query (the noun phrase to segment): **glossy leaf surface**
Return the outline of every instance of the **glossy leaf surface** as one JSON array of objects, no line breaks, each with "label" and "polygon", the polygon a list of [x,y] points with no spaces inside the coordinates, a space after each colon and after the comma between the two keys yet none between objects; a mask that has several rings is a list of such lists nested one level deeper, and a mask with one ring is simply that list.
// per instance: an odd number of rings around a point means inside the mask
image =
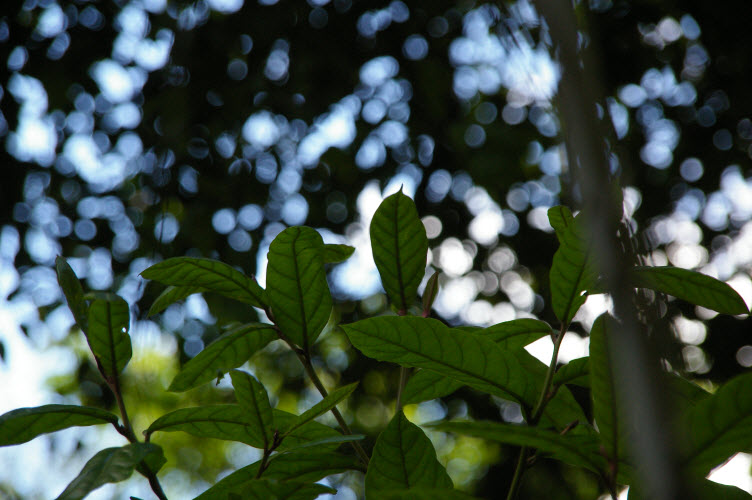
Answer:
[{"label": "glossy leaf surface", "polygon": [[387,295],[395,308],[400,311],[407,311],[415,301],[418,287],[425,273],[428,245],[425,228],[418,215],[414,201],[400,191],[384,199],[372,218],[370,229],[370,236],[374,259]]},{"label": "glossy leaf surface", "polygon": [[152,453],[161,454],[161,450],[157,445],[150,443],[134,443],[117,448],[108,448],[100,451],[89,460],[78,475],[66,488],[56,500],[78,500],[82,499],[91,492],[105,484],[119,482],[129,478],[139,463]]},{"label": "glossy leaf surface", "polygon": [[264,291],[257,282],[229,265],[212,259],[185,257],[174,257],[156,264],[143,271],[140,276],[168,285],[186,287],[198,287],[259,308],[264,308],[266,303]]},{"label": "glossy leaf surface", "polygon": [[419,427],[409,421],[402,412],[398,411],[376,441],[365,479],[366,499],[378,499],[381,491],[398,490],[408,490],[415,487],[443,488],[450,489],[454,486],[445,469],[437,460],[436,453],[430,440]]},{"label": "glossy leaf surface", "polygon": [[97,408],[69,405],[46,405],[41,407],[15,409],[0,416],[0,446],[15,445],[29,441],[40,435],[76,426],[84,426],[113,423],[117,423],[118,417],[111,413]]},{"label": "glossy leaf surface", "polygon": [[217,378],[218,372],[222,374],[226,373],[231,369],[239,367],[244,363],[256,352],[277,338],[277,332],[269,325],[253,323],[236,328],[218,338],[192,359],[185,364],[179,374],[174,378],[169,387],[169,391],[178,392],[185,391]]},{"label": "glossy leaf surface", "polygon": [[235,392],[236,398],[240,406],[245,412],[247,420],[251,426],[257,430],[263,441],[263,449],[269,449],[273,441],[274,429],[274,424],[272,412],[267,393],[264,387],[256,378],[245,372],[238,370],[232,370],[230,374]]},{"label": "glossy leaf surface", "polygon": [[317,231],[306,227],[290,227],[279,233],[270,245],[268,257],[267,280],[267,293],[275,322],[290,340],[307,351],[317,338],[328,322],[332,307],[332,298],[328,287],[322,254],[323,240]]},{"label": "glossy leaf surface", "polygon": [[121,297],[114,295],[110,295],[109,300],[96,299],[91,302],[88,312],[88,322],[86,334],[87,340],[92,351],[107,376],[116,376],[123,370],[131,358],[132,354],[131,340],[128,331],[130,321],[128,304]]},{"label": "glossy leaf surface", "polygon": [[721,313],[734,315],[750,313],[744,300],[733,288],[724,282],[697,272],[675,267],[638,267],[633,269],[631,277],[634,282],[634,286],[652,289]]}]

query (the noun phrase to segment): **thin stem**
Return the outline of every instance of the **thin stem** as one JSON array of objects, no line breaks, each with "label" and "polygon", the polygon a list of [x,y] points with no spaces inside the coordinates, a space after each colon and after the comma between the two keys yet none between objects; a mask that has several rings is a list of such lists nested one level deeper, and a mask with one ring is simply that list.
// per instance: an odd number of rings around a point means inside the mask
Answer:
[{"label": "thin stem", "polygon": [[[316,373],[308,355],[304,353],[298,353],[299,358],[303,364],[307,374],[318,390],[325,399],[329,394],[320,379]],[[340,427],[345,434],[349,435],[353,434],[347,423],[335,405],[331,410]],[[358,441],[350,441],[351,445],[364,463],[367,466],[369,462],[369,457]]]},{"label": "thin stem", "polygon": [[400,370],[400,374],[398,390],[397,394],[396,407],[396,411],[399,412],[402,408],[402,393],[404,390],[408,377],[408,368],[401,365]]},{"label": "thin stem", "polygon": [[[554,342],[552,358],[547,370],[542,389],[538,400],[527,425],[535,426],[541,417],[546,406],[551,398],[551,387],[557,363],[559,350],[568,325],[562,324],[558,335]],[[507,500],[513,500],[517,495],[521,482],[521,478],[525,468],[528,451],[528,447],[524,446],[520,449],[511,485],[507,496]]]}]

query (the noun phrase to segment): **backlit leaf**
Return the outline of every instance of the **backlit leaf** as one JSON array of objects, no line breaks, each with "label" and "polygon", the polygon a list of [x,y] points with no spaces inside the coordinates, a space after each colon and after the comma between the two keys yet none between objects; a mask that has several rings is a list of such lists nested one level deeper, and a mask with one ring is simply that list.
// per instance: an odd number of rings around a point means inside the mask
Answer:
[{"label": "backlit leaf", "polygon": [[66,488],[56,500],[77,500],[82,499],[91,492],[105,484],[119,482],[129,478],[139,463],[152,453],[161,453],[161,449],[157,445],[150,443],[133,443],[117,448],[109,448],[102,450],[96,454],[88,461],[79,474]]},{"label": "backlit leaf", "polygon": [[245,412],[247,420],[256,430],[262,438],[264,450],[270,449],[273,440],[274,430],[274,422],[271,408],[266,390],[260,382],[254,377],[245,372],[238,370],[232,370],[230,374],[235,392],[236,398],[240,406]]},{"label": "backlit leaf", "polygon": [[583,357],[572,360],[558,369],[553,378],[553,384],[558,386],[566,384],[571,384],[586,387],[590,387],[590,361],[588,357]]},{"label": "backlit leaf", "polygon": [[130,319],[128,304],[118,296],[110,294],[109,300],[96,299],[91,302],[88,313],[88,323],[86,333],[87,340],[92,351],[107,376],[116,376],[123,370],[131,358],[132,352],[131,341],[128,332]]},{"label": "backlit leaf", "polygon": [[372,219],[370,227],[370,236],[374,259],[387,295],[395,308],[400,311],[407,311],[415,301],[417,289],[425,273],[428,244],[425,228],[419,217],[413,200],[399,191],[383,200]]},{"label": "backlit leaf", "polygon": [[443,422],[428,426],[436,430],[461,434],[477,437],[509,445],[524,446],[534,448],[561,461],[596,472],[602,471],[605,465],[605,461],[599,452],[599,440],[597,434],[593,432],[581,433],[571,433],[563,435],[553,431],[533,427],[486,421],[464,422]]},{"label": "backlit leaf", "polygon": [[[561,231],[556,231],[561,245],[554,256],[550,274],[551,301],[554,312],[562,324],[568,325],[586,299],[586,292],[596,285],[598,276],[591,242],[586,238],[576,219],[574,224]],[[558,207],[553,207],[549,212],[556,211]]]},{"label": "backlit leaf", "polygon": [[550,208],[547,213],[550,225],[554,228],[555,232],[560,243],[562,242],[561,235],[567,232],[574,224],[574,218],[569,208],[565,206],[555,206]]},{"label": "backlit leaf", "polygon": [[217,372],[224,373],[243,364],[255,353],[277,337],[277,333],[270,325],[253,323],[244,325],[234,329],[218,338],[192,359],[185,364],[179,374],[174,378],[169,387],[169,391],[178,392],[185,391],[217,378]]},{"label": "backlit leaf", "polygon": [[148,317],[157,314],[165,309],[172,304],[188,297],[196,293],[205,292],[206,288],[195,286],[168,286],[154,301],[148,312]]},{"label": "backlit leaf", "polygon": [[70,266],[63,257],[58,256],[56,259],[56,269],[58,282],[62,289],[67,301],[68,306],[72,313],[77,324],[82,331],[86,330],[88,318],[88,307],[84,299],[84,292],[79,280]]},{"label": "backlit leaf", "polygon": [[720,387],[713,395],[702,400],[681,415],[680,422],[684,462],[691,472],[700,475],[705,475],[716,466],[722,463],[735,453],[752,449],[752,373],[746,373],[734,378]]},{"label": "backlit leaf", "polygon": [[264,291],[256,281],[225,263],[211,259],[186,257],[176,257],[165,260],[150,267],[141,273],[144,278],[160,282],[166,285],[186,287],[198,287],[259,308],[264,308],[266,303]]},{"label": "backlit leaf", "polygon": [[635,267],[630,274],[635,287],[648,288],[724,314],[745,314],[750,312],[745,302],[739,294],[730,286],[724,282],[703,274],[685,269],[672,267]]},{"label": "backlit leaf", "polygon": [[419,427],[409,421],[402,412],[398,411],[376,441],[365,480],[366,499],[378,499],[381,491],[398,490],[408,490],[415,487],[424,487],[446,489],[450,489],[454,486],[445,469],[437,460],[436,453],[430,440]]},{"label": "backlit leaf", "polygon": [[119,417],[109,412],[95,408],[70,405],[46,405],[41,407],[23,408],[13,410],[0,416],[0,446],[15,445],[29,441],[42,434],[58,431],[70,427],[117,423]]},{"label": "backlit leaf", "polygon": [[289,339],[307,352],[328,322],[332,307],[332,298],[328,287],[322,254],[323,241],[319,233],[309,227],[290,227],[279,233],[270,246],[268,256],[267,281],[268,296],[275,322]]},{"label": "backlit leaf", "polygon": [[355,248],[351,246],[342,244],[324,244],[322,250],[322,256],[324,263],[339,263],[348,259],[355,252]]}]

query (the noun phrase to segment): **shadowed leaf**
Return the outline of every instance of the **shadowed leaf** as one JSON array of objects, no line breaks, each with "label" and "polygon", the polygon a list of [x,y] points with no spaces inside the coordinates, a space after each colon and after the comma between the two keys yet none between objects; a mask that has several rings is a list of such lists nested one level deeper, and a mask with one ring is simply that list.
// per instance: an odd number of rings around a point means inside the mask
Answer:
[{"label": "shadowed leaf", "polygon": [[235,392],[236,398],[241,408],[245,411],[247,420],[258,432],[262,438],[263,442],[263,449],[269,449],[273,439],[274,431],[274,425],[272,411],[269,401],[267,392],[261,383],[254,377],[245,372],[237,370],[232,370],[230,374]]},{"label": "shadowed leaf", "polygon": [[308,422],[324,414],[334,408],[340,402],[348,397],[357,388],[358,384],[357,382],[337,389],[328,394],[326,398],[324,398],[302,414],[298,418],[289,428],[279,429],[284,434],[293,431]]},{"label": "shadowed leaf", "polygon": [[583,357],[572,360],[560,368],[555,374],[553,380],[553,384],[559,386],[566,384],[571,384],[586,387],[590,387],[590,359],[587,357]]},{"label": "shadowed leaf", "polygon": [[86,337],[91,350],[100,363],[105,375],[110,376],[116,376],[123,370],[131,358],[132,352],[131,341],[128,332],[130,318],[128,304],[118,296],[110,294],[108,300],[96,299],[91,302],[88,313],[88,321]]},{"label": "shadowed leaf", "polygon": [[15,409],[0,416],[0,446],[15,445],[29,441],[42,434],[58,431],[70,427],[117,423],[118,417],[112,413],[95,408],[70,405],[47,405],[39,407]]},{"label": "shadowed leaf", "polygon": [[436,453],[430,440],[419,427],[409,421],[402,412],[398,411],[376,441],[372,456],[365,479],[366,499],[378,499],[381,491],[398,490],[408,490],[415,487],[423,487],[445,489],[452,489],[453,485],[445,469],[437,460]]},{"label": "shadowed leaf", "polygon": [[697,272],[675,267],[635,267],[630,274],[635,287],[648,288],[724,314],[736,315],[749,313],[746,303],[738,293],[729,285],[719,280]]},{"label": "shadowed leaf", "polygon": [[593,406],[593,417],[598,427],[602,445],[608,457],[615,462],[625,451],[622,446],[624,430],[623,423],[619,417],[616,395],[616,383],[609,345],[618,325],[615,320],[606,313],[596,319],[590,333],[590,383]]},{"label": "shadowed leaf", "polygon": [[89,460],[78,475],[66,488],[56,500],[78,500],[82,499],[91,492],[105,484],[119,482],[129,478],[139,463],[152,453],[161,454],[161,450],[157,445],[150,443],[135,443],[116,448],[108,448],[100,451]]},{"label": "shadowed leaf", "polygon": [[339,263],[348,259],[355,252],[355,248],[351,246],[342,244],[324,244],[322,250],[322,258],[325,263]]},{"label": "shadowed leaf", "polygon": [[88,318],[88,307],[84,299],[84,292],[79,280],[66,260],[62,257],[58,256],[56,259],[56,267],[58,282],[67,300],[68,306],[72,313],[77,324],[82,331],[86,330]]},{"label": "shadowed leaf", "polygon": [[188,297],[196,293],[205,292],[206,288],[195,286],[168,286],[154,301],[148,312],[148,317],[157,314],[165,309],[172,304]]},{"label": "shadowed leaf", "polygon": [[552,333],[551,327],[547,322],[526,318],[513,320],[490,326],[475,333],[488,337],[492,340],[501,348],[507,350],[519,349],[539,339]]}]

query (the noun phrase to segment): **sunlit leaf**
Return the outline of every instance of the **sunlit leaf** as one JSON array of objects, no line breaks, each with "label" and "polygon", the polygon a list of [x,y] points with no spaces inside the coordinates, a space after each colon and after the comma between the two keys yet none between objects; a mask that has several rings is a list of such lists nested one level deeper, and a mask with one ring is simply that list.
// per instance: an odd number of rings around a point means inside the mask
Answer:
[{"label": "sunlit leaf", "polygon": [[76,426],[85,426],[110,423],[111,424],[117,423],[119,417],[109,412],[95,408],[70,405],[46,405],[41,407],[23,408],[13,410],[0,416],[0,446],[15,445],[29,441],[42,434],[53,432]]},{"label": "sunlit leaf", "polygon": [[289,428],[280,429],[283,434],[293,431],[308,422],[324,414],[334,408],[340,402],[347,398],[357,388],[358,384],[357,382],[337,389],[329,393],[326,397],[299,416],[297,420],[293,422]]},{"label": "sunlit leaf", "polygon": [[72,313],[77,324],[82,331],[86,330],[88,318],[88,307],[84,299],[84,292],[79,280],[70,266],[63,257],[58,256],[56,259],[56,269],[58,282],[67,300],[68,306]]},{"label": "sunlit leaf", "polygon": [[461,434],[477,437],[504,444],[534,448],[561,461],[596,472],[602,471],[605,465],[605,461],[599,451],[599,440],[597,434],[591,432],[579,434],[568,434],[562,435],[556,432],[535,427],[517,425],[495,422],[478,421],[474,422],[447,422],[428,426],[436,430]]},{"label": "sunlit leaf", "polygon": [[567,384],[571,384],[586,387],[590,387],[590,361],[588,357],[583,357],[572,360],[560,368],[555,374],[553,380],[553,384],[558,386]]},{"label": "sunlit leaf", "polygon": [[574,218],[569,208],[565,206],[554,206],[548,210],[547,215],[550,224],[554,229],[560,244],[562,241],[561,235],[567,232],[574,224]]},{"label": "sunlit leaf", "polygon": [[[586,237],[574,218],[575,223],[567,226],[565,230],[556,232],[561,245],[554,256],[550,274],[551,301],[553,310],[557,317],[563,324],[568,325],[578,310],[585,301],[588,290],[596,285],[598,276],[591,242]],[[553,207],[548,211],[556,213],[558,207]]]},{"label": "sunlit leaf", "polygon": [[184,299],[196,293],[205,292],[205,288],[197,286],[168,286],[154,301],[148,312],[148,317],[159,313],[174,303]]},{"label": "sunlit leaf", "polygon": [[244,325],[234,329],[218,338],[192,359],[185,364],[179,374],[174,378],[169,387],[169,391],[178,392],[185,391],[207,382],[216,378],[218,372],[225,373],[242,365],[255,353],[277,337],[277,333],[270,325],[253,323]]},{"label": "sunlit leaf", "polygon": [[402,393],[402,400],[403,404],[414,404],[446,396],[456,391],[465,385],[461,382],[445,376],[437,372],[425,369],[422,369],[410,377]]},{"label": "sunlit leaf", "polygon": [[160,282],[166,285],[185,287],[198,287],[259,308],[264,308],[266,303],[264,291],[256,281],[225,263],[210,259],[186,257],[176,257],[165,260],[150,267],[141,273],[144,278]]},{"label": "sunlit leaf", "polygon": [[487,337],[495,342],[501,348],[507,350],[519,349],[539,339],[552,333],[551,327],[548,323],[538,320],[523,318],[495,324],[478,332],[479,334]]},{"label": "sunlit leaf", "polygon": [[[356,469],[358,465],[354,457],[332,452],[293,452],[275,455],[269,462],[267,468],[262,474],[263,479],[287,480],[294,480],[304,482],[313,482],[318,481],[330,475]],[[196,498],[195,500],[210,500],[223,497],[232,492],[239,492],[247,483],[255,479],[261,462],[256,462],[232,473],[221,480]]]},{"label": "sunlit leaf", "polygon": [[118,296],[110,294],[109,300],[97,299],[92,301],[88,313],[88,324],[85,334],[90,347],[106,376],[116,376],[123,370],[131,358],[132,352],[131,340],[128,331],[130,321],[128,304]]},{"label": "sunlit leaf", "polygon": [[615,461],[624,453],[621,445],[623,441],[622,437],[624,433],[623,423],[620,419],[616,396],[616,379],[613,368],[609,345],[618,325],[615,320],[606,313],[596,319],[590,333],[590,383],[593,406],[593,416],[598,427],[605,452],[610,460]]},{"label": "sunlit leaf", "polygon": [[263,449],[270,449],[273,440],[274,430],[274,422],[271,408],[266,390],[260,382],[254,377],[245,372],[237,370],[232,370],[230,374],[235,392],[236,398],[240,406],[245,412],[247,420],[255,430],[261,437],[263,442]]},{"label": "sunlit leaf", "polygon": [[745,302],[739,294],[730,286],[724,282],[697,272],[675,267],[635,267],[631,273],[631,278],[635,287],[649,288],[724,314],[745,314],[749,312]]},{"label": "sunlit leaf", "polygon": [[385,290],[394,307],[401,311],[407,311],[415,301],[417,289],[425,273],[428,244],[425,228],[419,217],[413,200],[399,191],[383,200],[372,219],[370,229],[370,236],[374,259]]},{"label": "sunlit leaf", "polygon": [[735,453],[752,449],[752,373],[746,373],[734,378],[720,387],[713,395],[699,402],[692,408],[684,412],[680,420],[684,462],[691,472],[700,475],[705,475],[716,466],[722,463]]},{"label": "sunlit leaf", "polygon": [[319,233],[310,228],[297,226],[288,228],[278,234],[269,247],[267,275],[268,296],[275,322],[286,336],[307,352],[328,322],[332,307],[332,298],[328,287],[322,254],[323,241]]},{"label": "sunlit leaf", "polygon": [[161,453],[161,449],[157,445],[150,443],[135,443],[116,448],[108,448],[100,451],[89,460],[78,475],[66,488],[56,500],[77,500],[82,499],[91,492],[105,484],[119,482],[129,478],[139,463],[152,453]]},{"label": "sunlit leaf", "polygon": [[402,412],[398,411],[376,441],[365,479],[366,498],[378,500],[380,491],[399,490],[408,490],[415,487],[424,487],[446,489],[450,489],[454,486],[445,469],[437,460],[436,453],[430,440],[419,427],[409,421]]},{"label": "sunlit leaf", "polygon": [[[491,340],[481,334],[449,328],[439,321],[429,318],[384,316],[364,320],[342,326],[353,345],[367,356],[380,360],[433,371],[484,392],[522,403],[523,412],[530,410],[536,403],[543,383],[543,374],[537,365],[530,367],[522,354],[502,350]],[[581,409],[563,387],[548,405],[546,414],[561,428],[582,417]]]},{"label": "sunlit leaf", "polygon": [[354,253],[355,249],[354,247],[342,244],[324,244],[322,250],[322,256],[324,263],[338,263],[347,260]]}]

